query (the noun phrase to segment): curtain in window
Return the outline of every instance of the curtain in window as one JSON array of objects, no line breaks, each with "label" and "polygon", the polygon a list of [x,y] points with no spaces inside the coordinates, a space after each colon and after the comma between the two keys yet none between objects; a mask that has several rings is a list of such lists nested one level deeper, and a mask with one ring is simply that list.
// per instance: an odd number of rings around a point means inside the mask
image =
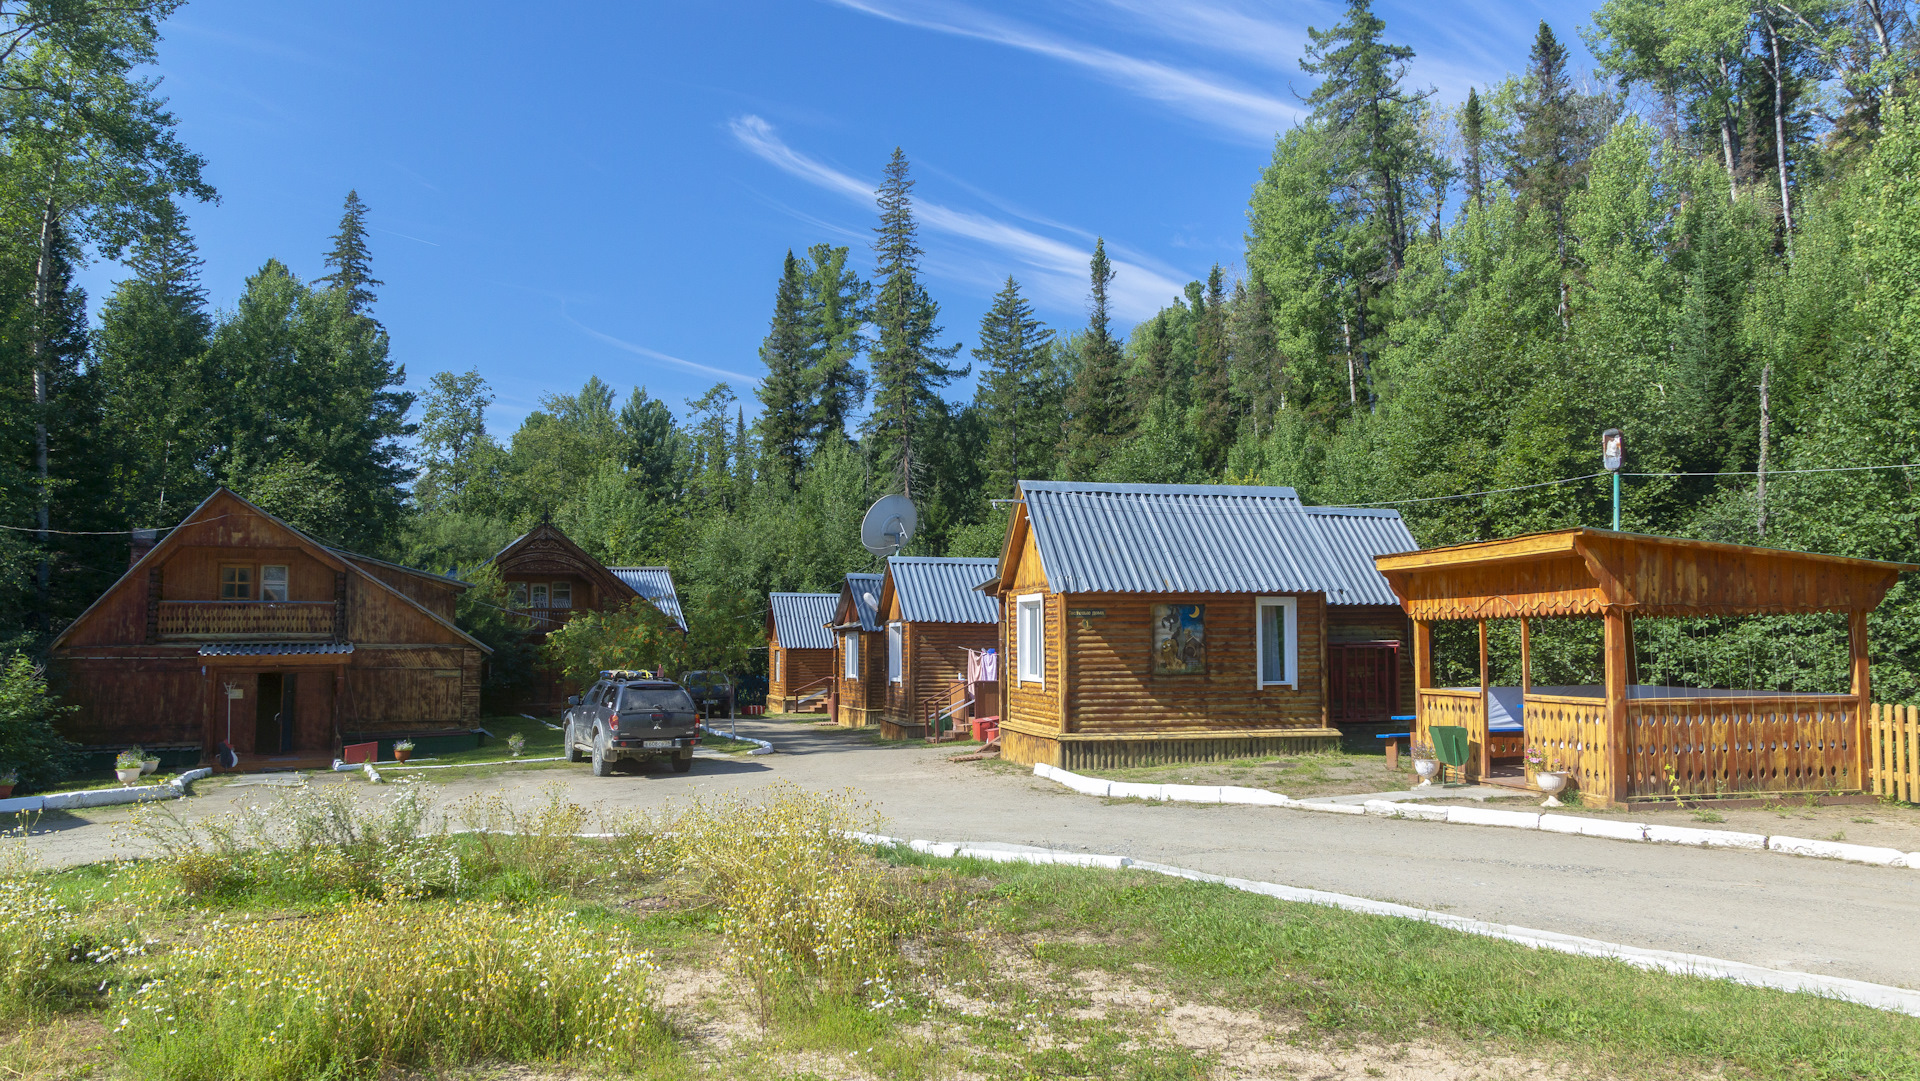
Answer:
[{"label": "curtain in window", "polygon": [[1261,668],[1261,681],[1268,683],[1286,682],[1287,678],[1285,663],[1285,608],[1276,604],[1265,604],[1260,606]]}]

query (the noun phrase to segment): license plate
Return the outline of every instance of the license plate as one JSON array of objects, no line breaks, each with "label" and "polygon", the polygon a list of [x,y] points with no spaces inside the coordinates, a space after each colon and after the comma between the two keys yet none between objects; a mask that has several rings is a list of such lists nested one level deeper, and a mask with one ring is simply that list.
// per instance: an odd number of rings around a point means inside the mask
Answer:
[{"label": "license plate", "polygon": [[674,742],[670,740],[661,741],[655,740],[643,741],[643,749],[669,749],[674,747]]}]

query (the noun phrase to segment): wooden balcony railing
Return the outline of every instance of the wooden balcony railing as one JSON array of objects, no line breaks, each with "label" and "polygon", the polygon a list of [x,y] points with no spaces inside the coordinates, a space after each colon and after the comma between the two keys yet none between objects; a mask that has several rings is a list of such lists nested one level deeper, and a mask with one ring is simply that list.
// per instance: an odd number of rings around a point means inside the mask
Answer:
[{"label": "wooden balcony railing", "polygon": [[267,638],[280,639],[329,639],[335,634],[335,602],[282,602],[166,601],[158,601],[157,632],[161,638],[181,639]]},{"label": "wooden balcony railing", "polygon": [[1869,782],[1858,773],[1859,701],[1852,695],[1817,695],[1716,697],[1706,695],[1696,698],[1650,698],[1630,700],[1627,709],[1626,787],[1630,798],[1856,791],[1869,789]]}]

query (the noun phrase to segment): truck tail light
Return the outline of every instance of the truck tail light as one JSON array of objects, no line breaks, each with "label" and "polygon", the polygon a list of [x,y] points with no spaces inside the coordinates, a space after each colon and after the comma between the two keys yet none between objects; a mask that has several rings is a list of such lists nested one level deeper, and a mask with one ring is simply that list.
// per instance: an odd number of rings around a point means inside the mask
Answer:
[{"label": "truck tail light", "polygon": [[620,726],[620,715],[616,712],[610,716],[609,724],[610,730],[617,731]]}]

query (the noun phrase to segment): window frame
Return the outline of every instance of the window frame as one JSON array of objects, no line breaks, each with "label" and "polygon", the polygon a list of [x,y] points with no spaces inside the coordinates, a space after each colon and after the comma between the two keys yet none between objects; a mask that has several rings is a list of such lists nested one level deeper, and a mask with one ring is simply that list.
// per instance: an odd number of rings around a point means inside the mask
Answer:
[{"label": "window frame", "polygon": [[860,640],[860,631],[855,630],[846,633],[842,636],[843,646],[843,678],[856,680],[860,678],[861,655]]},{"label": "window frame", "polygon": [[[219,565],[220,600],[227,602],[250,602],[257,599],[255,588],[255,568],[250,564],[223,563]],[[243,595],[234,596],[229,594],[229,587],[235,585],[244,588]],[[236,572],[244,578],[232,584],[228,581],[228,572]]]},{"label": "window frame", "polygon": [[[1015,685],[1033,684],[1045,687],[1045,611],[1046,593],[1032,593],[1015,597],[1016,618],[1015,623]],[[1027,621],[1033,619],[1031,630]]]},{"label": "window frame", "polygon": [[888,624],[887,631],[888,657],[888,672],[889,682],[902,683],[904,679],[904,624],[899,621],[893,621]]},{"label": "window frame", "polygon": [[776,682],[781,680],[783,650],[776,646],[770,651],[772,659],[772,669],[771,680]]},{"label": "window frame", "polygon": [[[257,587],[258,599],[263,602],[273,601],[284,603],[290,601],[290,566],[283,564],[264,564],[259,567]],[[279,596],[270,598],[267,594],[269,588],[268,571],[280,571],[280,579],[277,585]]]},{"label": "window frame", "polygon": [[[550,584],[548,588],[550,608],[572,609],[572,595],[571,582],[555,582]],[[564,604],[560,599],[563,592],[565,596]]]},{"label": "window frame", "polygon": [[[1273,688],[1299,690],[1298,647],[1298,598],[1287,596],[1269,596],[1255,598],[1255,667],[1256,687],[1263,690]],[[1264,611],[1269,608],[1281,609],[1281,631],[1284,638],[1281,660],[1284,668],[1284,679],[1269,680],[1264,669],[1265,649],[1265,628]]]},{"label": "window frame", "polygon": [[529,608],[545,609],[549,608],[548,597],[548,585],[544,583],[530,583],[529,588]]}]

